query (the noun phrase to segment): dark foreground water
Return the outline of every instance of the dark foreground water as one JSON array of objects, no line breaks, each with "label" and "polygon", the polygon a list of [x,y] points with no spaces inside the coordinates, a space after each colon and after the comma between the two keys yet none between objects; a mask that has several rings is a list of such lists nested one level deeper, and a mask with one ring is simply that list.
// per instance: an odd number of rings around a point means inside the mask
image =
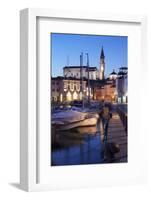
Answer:
[{"label": "dark foreground water", "polygon": [[103,161],[103,156],[101,152],[102,152],[103,148],[103,141],[102,143],[103,136],[101,132],[101,121],[98,121],[97,125],[92,127],[81,127],[68,131],[56,131],[54,127],[52,129],[52,142],[51,165],[53,166],[70,165],[89,164],[93,164],[102,163]]}]

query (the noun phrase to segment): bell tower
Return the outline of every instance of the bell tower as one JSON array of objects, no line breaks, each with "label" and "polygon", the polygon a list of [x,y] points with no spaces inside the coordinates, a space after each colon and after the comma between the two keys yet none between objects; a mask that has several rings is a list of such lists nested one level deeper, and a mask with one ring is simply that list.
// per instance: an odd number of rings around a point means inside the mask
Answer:
[{"label": "bell tower", "polygon": [[100,58],[100,77],[99,75],[100,80],[102,80],[106,77],[104,75],[105,69],[105,58],[104,53],[103,46],[102,46]]}]

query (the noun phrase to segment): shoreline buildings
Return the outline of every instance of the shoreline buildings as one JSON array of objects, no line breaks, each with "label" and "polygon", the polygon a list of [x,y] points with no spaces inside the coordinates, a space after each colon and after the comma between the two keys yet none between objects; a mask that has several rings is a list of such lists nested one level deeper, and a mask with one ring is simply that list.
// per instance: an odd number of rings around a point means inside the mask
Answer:
[{"label": "shoreline buildings", "polygon": [[80,66],[65,66],[63,69],[63,76],[53,77],[51,79],[51,101],[54,102],[71,102],[75,100],[80,100],[89,98],[95,100],[111,102],[126,103],[128,99],[127,94],[127,69],[128,68],[124,67],[119,68],[119,72],[117,73],[113,70],[107,78],[105,76],[105,56],[104,51],[102,46],[100,57],[100,64],[99,68],[86,65],[88,66],[82,66],[80,63]]}]

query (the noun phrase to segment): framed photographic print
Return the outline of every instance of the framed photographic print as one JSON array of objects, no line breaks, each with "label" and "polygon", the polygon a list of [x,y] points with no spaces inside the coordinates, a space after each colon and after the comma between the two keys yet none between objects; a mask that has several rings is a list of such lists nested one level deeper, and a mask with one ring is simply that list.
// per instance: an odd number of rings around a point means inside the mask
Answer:
[{"label": "framed photographic print", "polygon": [[60,12],[44,9],[26,9],[21,11],[20,31],[21,35],[20,40],[21,47],[20,52],[21,63],[20,78],[21,89],[20,92],[20,131],[21,135],[20,150],[20,179],[21,187],[27,191],[49,190],[54,189],[90,187],[133,184],[146,182],[147,173],[146,171],[145,142],[144,123],[141,113],[143,101],[145,94],[145,80],[147,68],[146,59],[146,18],[143,16],[129,16],[103,15],[96,13],[90,13]]}]

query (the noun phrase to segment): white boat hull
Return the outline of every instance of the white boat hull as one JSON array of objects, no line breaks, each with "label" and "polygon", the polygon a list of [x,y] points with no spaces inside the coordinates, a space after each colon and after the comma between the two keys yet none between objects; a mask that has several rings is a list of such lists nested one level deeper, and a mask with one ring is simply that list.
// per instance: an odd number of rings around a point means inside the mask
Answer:
[{"label": "white boat hull", "polygon": [[92,126],[96,125],[97,121],[99,117],[100,116],[96,113],[85,113],[77,111],[68,111],[64,112],[61,112],[53,114],[51,121],[51,124],[55,126],[59,130],[67,130],[72,129],[77,127]]},{"label": "white boat hull", "polygon": [[96,125],[97,121],[97,118],[93,117],[92,118],[88,118],[83,120],[71,123],[62,125],[58,125],[58,129],[61,130],[69,130],[77,127],[92,126]]}]

